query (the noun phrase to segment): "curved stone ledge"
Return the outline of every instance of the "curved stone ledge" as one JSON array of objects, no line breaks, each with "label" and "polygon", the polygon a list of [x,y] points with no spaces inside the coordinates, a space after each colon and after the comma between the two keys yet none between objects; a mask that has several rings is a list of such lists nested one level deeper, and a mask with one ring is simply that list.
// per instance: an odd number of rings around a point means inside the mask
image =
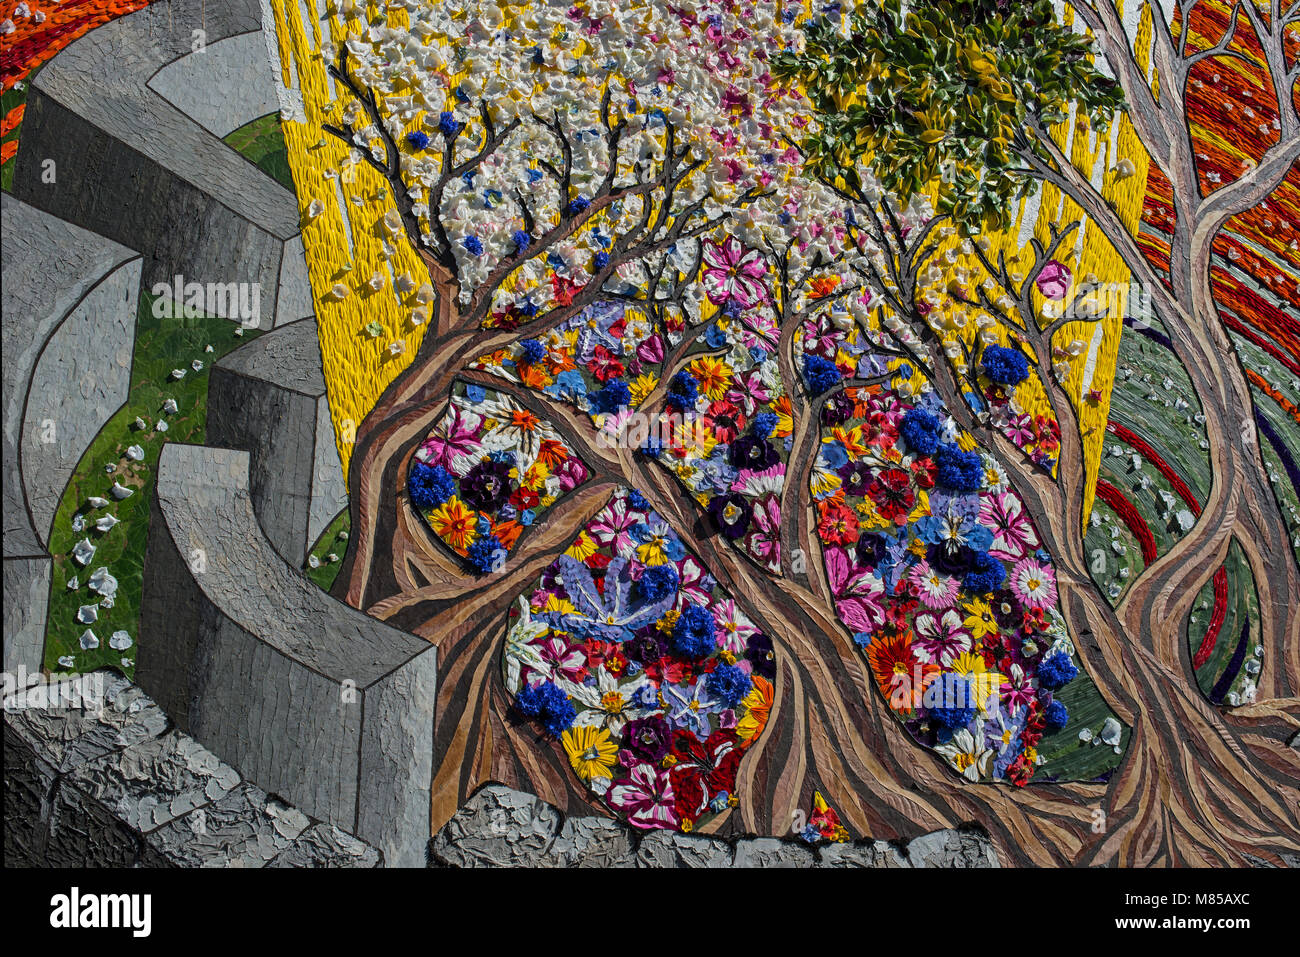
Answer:
[{"label": "curved stone ledge", "polygon": [[282,326],[247,343],[214,364],[209,382],[207,441],[212,446],[244,450],[250,452],[250,490],[254,508],[267,538],[290,564],[301,566],[312,543],[347,503],[347,491],[330,418],[316,322],[313,317]]},{"label": "curved stone ledge", "polygon": [[422,864],[429,835],[436,670],[433,646],[336,602],[284,562],[263,533],[253,509],[249,485],[249,454],[241,451],[168,444],[160,456],[146,565],[136,678],[180,728],[238,768],[251,782],[292,802],[307,814],[351,832],[377,847],[392,866]]},{"label": "curved stone ledge", "polygon": [[[302,270],[290,260],[300,252],[298,208],[293,195],[148,85],[156,73],[191,54],[192,30],[202,23],[209,47],[242,34],[262,35],[261,8],[257,0],[237,0],[208,9],[200,0],[178,0],[164,7],[151,6],[98,27],[60,52],[33,80],[27,96],[22,148],[16,159],[13,193],[25,202],[141,252],[143,281],[148,289],[182,275],[184,282],[257,284],[260,293],[256,326],[271,329],[279,310],[281,279],[294,285],[285,295],[287,318],[302,318]],[[250,46],[260,57],[256,69],[238,74],[244,79],[270,72],[265,49]],[[228,307],[215,312],[237,319]]]}]

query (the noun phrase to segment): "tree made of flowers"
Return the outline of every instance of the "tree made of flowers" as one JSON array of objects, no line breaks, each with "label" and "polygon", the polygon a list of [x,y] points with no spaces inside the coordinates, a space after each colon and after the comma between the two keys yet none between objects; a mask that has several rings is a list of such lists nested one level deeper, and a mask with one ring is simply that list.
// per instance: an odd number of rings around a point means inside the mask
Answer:
[{"label": "tree made of flowers", "polygon": [[[847,178],[807,152],[825,125],[796,71],[776,72],[777,61],[804,53],[809,10],[791,3],[710,2],[687,10],[657,0],[518,5],[466,1],[352,18],[345,42],[324,48],[339,97],[327,129],[388,179],[393,206],[375,228],[412,244],[428,266],[428,283],[407,291],[413,321],[429,324],[419,351],[357,430],[349,477],[352,535],[335,594],[353,605],[439,643],[441,681],[433,820],[440,825],[480,781],[509,780],[565,808],[596,800],[635,826],[786,834],[805,807],[817,810],[821,836],[846,832],[820,795],[829,794],[852,831],[884,837],[979,819],[1013,860],[1066,861],[1088,845],[1098,860],[1142,858],[1141,842],[1093,836],[1101,788],[1015,788],[1033,778],[1037,741],[1069,718],[1052,693],[1075,676],[1079,657],[1101,643],[1105,668],[1156,669],[1085,575],[1055,557],[1082,550],[1081,519],[1053,511],[1058,488],[1082,482],[1079,427],[1067,404],[1018,442],[974,411],[966,393],[993,395],[1049,379],[1039,346],[1057,331],[971,347],[940,339],[925,320],[924,279],[947,224],[920,195],[887,191],[864,165]],[[1153,826],[1145,799],[1130,812],[1112,796],[1121,834]],[[1146,725],[1123,686],[1110,698],[1128,724]],[[1219,730],[1193,688],[1179,703]],[[1264,809],[1279,834],[1292,810]],[[1050,282],[1051,247],[1034,277]]]}]

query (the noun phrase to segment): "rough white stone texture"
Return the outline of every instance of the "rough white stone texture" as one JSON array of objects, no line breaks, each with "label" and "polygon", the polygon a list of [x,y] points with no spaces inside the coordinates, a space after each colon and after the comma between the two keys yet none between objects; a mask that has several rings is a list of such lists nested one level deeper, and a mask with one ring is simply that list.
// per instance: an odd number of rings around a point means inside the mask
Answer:
[{"label": "rough white stone texture", "polygon": [[261,529],[251,503],[248,452],[169,444],[160,456],[148,551],[136,678],[180,727],[237,767],[248,780],[293,803],[310,816],[345,829],[376,846],[390,865],[422,864],[428,840],[433,758],[433,713],[436,688],[435,653],[430,643],[385,625],[332,599],[282,560]]},{"label": "rough white stone texture", "polygon": [[369,868],[380,866],[381,862],[377,851],[362,841],[332,825],[318,823],[311,826],[287,849],[267,865],[271,867],[306,868],[342,868],[346,867]]},{"label": "rough white stone texture", "polygon": [[313,541],[346,504],[347,494],[330,417],[315,320],[310,318],[281,327],[248,343],[214,364],[209,389],[207,440],[212,446],[249,451],[253,506],[267,538],[288,563],[300,568]]},{"label": "rough white stone texture", "polygon": [[907,844],[907,856],[912,867],[957,867],[970,868],[999,866],[996,854],[990,841],[982,835],[967,831],[943,830],[920,836]]},{"label": "rough white stone texture", "polygon": [[[22,472],[29,506],[38,533],[48,542],[60,499],[83,454],[108,419],[123,405],[129,394],[141,265],[138,257],[103,277],[52,333],[36,365],[23,424]],[[106,479],[102,492],[113,484]]]},{"label": "rough white stone texture", "polygon": [[147,835],[144,840],[148,850],[181,867],[263,867],[288,849],[311,823],[303,813],[278,801],[252,785],[242,784],[223,798]]},{"label": "rough white stone texture", "polygon": [[279,105],[267,50],[267,37],[259,30],[221,39],[164,66],[148,80],[149,87],[216,136],[222,138],[253,120],[278,110]]},{"label": "rough white stone texture", "polygon": [[489,785],[475,793],[433,839],[432,854],[436,861],[444,865],[460,867],[525,866],[552,866],[550,851],[561,826],[561,813],[535,796],[498,785]]},{"label": "rough white stone texture", "polygon": [[78,790],[107,808],[130,829],[143,833],[150,832],[198,808],[220,800],[241,783],[238,772],[190,737],[171,730],[159,738],[147,739],[124,750],[84,764],[67,775],[64,787]]},{"label": "rough white stone texture", "polygon": [[811,847],[771,837],[744,838],[736,843],[735,852],[734,867],[753,868],[802,868],[816,866],[816,856]]},{"label": "rough white stone texture", "polygon": [[723,868],[732,866],[734,855],[732,847],[724,841],[704,836],[682,834],[674,831],[654,830],[644,835],[637,849],[637,866],[663,868],[680,867],[703,868]]},{"label": "rough white stone texture", "polygon": [[852,843],[835,843],[817,848],[819,865],[826,867],[895,868],[906,868],[911,866],[906,857],[902,855],[896,847],[884,841],[864,841]]},{"label": "rough white stone texture", "polygon": [[[74,464],[107,415],[97,418],[100,406],[119,396],[109,413],[119,406],[129,383],[129,359],[134,330],[134,301],[130,306],[125,334],[115,316],[104,331],[107,347],[99,360],[63,353],[82,342],[95,313],[87,309],[71,320],[67,338],[56,334],[90,297],[92,305],[101,300],[93,295],[99,283],[133,260],[138,279],[139,259],[130,249],[37,209],[6,194],[0,195],[0,346],[3,372],[3,552],[6,557],[43,557],[52,513],[46,501],[35,519],[29,509],[24,478],[40,479],[22,467],[29,454],[40,459],[52,453],[38,448],[49,433],[45,420],[52,420],[54,443],[53,453],[61,464],[69,460]],[[116,363],[125,344],[128,361],[125,374]],[[24,420],[34,420],[40,431],[24,435]],[[45,373],[56,376],[48,384],[36,376],[42,362]],[[49,359],[43,360],[49,342],[58,338]]]},{"label": "rough white stone texture", "polygon": [[96,673],[96,678],[102,678],[103,706],[93,710],[60,708],[56,709],[5,707],[5,719],[15,733],[40,753],[43,760],[59,773],[71,772],[91,761],[162,735],[170,724],[161,710],[140,688],[118,673],[105,671]]},{"label": "rough white stone texture", "polygon": [[31,701],[7,697],[4,712],[4,849],[6,866],[142,867],[201,866],[257,867],[270,864],[285,866],[374,867],[382,862],[375,848],[332,826],[312,821],[299,810],[238,779],[238,775],[186,735],[168,730],[169,722],[154,702],[119,674],[103,671],[89,677],[102,681],[101,705],[82,708],[33,706]]}]

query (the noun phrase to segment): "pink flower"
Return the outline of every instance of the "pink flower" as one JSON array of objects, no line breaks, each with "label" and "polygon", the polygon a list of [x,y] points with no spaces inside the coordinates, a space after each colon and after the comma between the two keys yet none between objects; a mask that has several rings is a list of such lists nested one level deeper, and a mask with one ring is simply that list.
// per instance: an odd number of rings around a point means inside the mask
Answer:
[{"label": "pink flower", "polygon": [[1008,492],[994,496],[984,497],[981,503],[980,523],[992,530],[994,536],[989,551],[994,557],[1006,561],[1016,561],[1037,548],[1039,544],[1035,530],[1024,510],[1021,500],[1012,493]]},{"label": "pink flower", "polygon": [[755,503],[752,515],[750,539],[748,543],[751,554],[764,563],[770,571],[780,572],[781,552],[780,538],[781,530],[781,520],[779,500],[776,495],[768,495]]},{"label": "pink flower", "polygon": [[482,417],[473,412],[463,409],[453,401],[447,414],[418,450],[415,457],[433,466],[440,465],[459,476],[464,476],[475,463],[483,447],[479,439],[479,432],[483,423]]},{"label": "pink flower", "polygon": [[756,250],[746,250],[735,238],[729,236],[721,243],[706,243],[703,254],[706,267],[702,279],[706,294],[714,304],[721,305],[734,298],[744,309],[767,297],[766,289],[761,281],[766,274],[766,265],[760,252]]},{"label": "pink flower", "polygon": [[921,661],[949,665],[955,657],[971,649],[970,635],[962,629],[962,620],[955,610],[947,610],[940,619],[928,614],[919,614],[915,620],[915,638],[913,644],[914,653]]},{"label": "pink flower", "polygon": [[1041,563],[1030,557],[1026,557],[1016,564],[1011,575],[1010,583],[1013,593],[1026,607],[1042,609],[1053,606],[1058,598],[1054,570],[1048,565]]},{"label": "pink flower", "polygon": [[846,550],[836,547],[828,547],[825,551],[825,563],[839,618],[855,632],[871,632],[885,622],[886,614],[881,600],[885,594],[884,584],[872,574],[856,567],[851,561]]},{"label": "pink flower", "polygon": [[643,520],[640,516],[629,512],[626,498],[620,497],[610,502],[593,520],[587,531],[598,545],[611,547],[615,554],[621,555],[630,552],[634,544],[629,533],[629,529]]},{"label": "pink flower", "polygon": [[1051,260],[1043,268],[1037,277],[1036,284],[1044,296],[1051,300],[1058,301],[1062,300],[1067,296],[1072,279],[1072,273],[1068,267],[1055,260]]},{"label": "pink flower", "polygon": [[608,792],[607,799],[611,807],[624,813],[629,824],[642,829],[676,829],[680,823],[675,807],[676,799],[668,772],[660,770],[648,763],[640,762],[630,768],[628,779],[615,784]]}]

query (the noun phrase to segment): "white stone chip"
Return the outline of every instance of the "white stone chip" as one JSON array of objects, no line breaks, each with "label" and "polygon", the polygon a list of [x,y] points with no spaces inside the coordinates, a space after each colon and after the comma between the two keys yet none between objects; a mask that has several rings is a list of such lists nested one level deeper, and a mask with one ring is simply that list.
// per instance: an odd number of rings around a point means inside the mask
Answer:
[{"label": "white stone chip", "polygon": [[121,651],[131,647],[133,640],[126,630],[118,630],[111,635],[108,643],[110,648],[114,650]]},{"label": "white stone chip", "polygon": [[98,519],[95,524],[96,529],[101,532],[106,532],[111,530],[115,525],[119,524],[119,520],[114,515],[107,515]]},{"label": "white stone chip", "polygon": [[1122,727],[1119,721],[1113,717],[1108,717],[1103,725],[1099,736],[1101,741],[1108,745],[1118,745],[1121,737]]},{"label": "white stone chip", "polygon": [[101,566],[90,577],[88,581],[88,587],[93,591],[105,597],[114,595],[118,587],[118,581],[105,567]]},{"label": "white stone chip", "polygon": [[96,548],[88,539],[84,538],[73,547],[72,556],[80,565],[85,566],[89,564],[95,554]]},{"label": "white stone chip", "polygon": [[79,609],[76,615],[76,619],[79,623],[88,624],[94,623],[98,618],[98,610],[96,605],[82,605]]},{"label": "white stone chip", "polygon": [[87,628],[80,637],[79,641],[80,647],[84,650],[92,650],[98,648],[100,643],[98,638],[91,629]]},{"label": "white stone chip", "polygon": [[134,490],[123,486],[119,482],[115,482],[110,491],[114,498],[120,501],[125,499],[134,494]]},{"label": "white stone chip", "polygon": [[129,446],[126,452],[126,457],[132,461],[143,461],[145,454],[143,449],[139,444]]}]

